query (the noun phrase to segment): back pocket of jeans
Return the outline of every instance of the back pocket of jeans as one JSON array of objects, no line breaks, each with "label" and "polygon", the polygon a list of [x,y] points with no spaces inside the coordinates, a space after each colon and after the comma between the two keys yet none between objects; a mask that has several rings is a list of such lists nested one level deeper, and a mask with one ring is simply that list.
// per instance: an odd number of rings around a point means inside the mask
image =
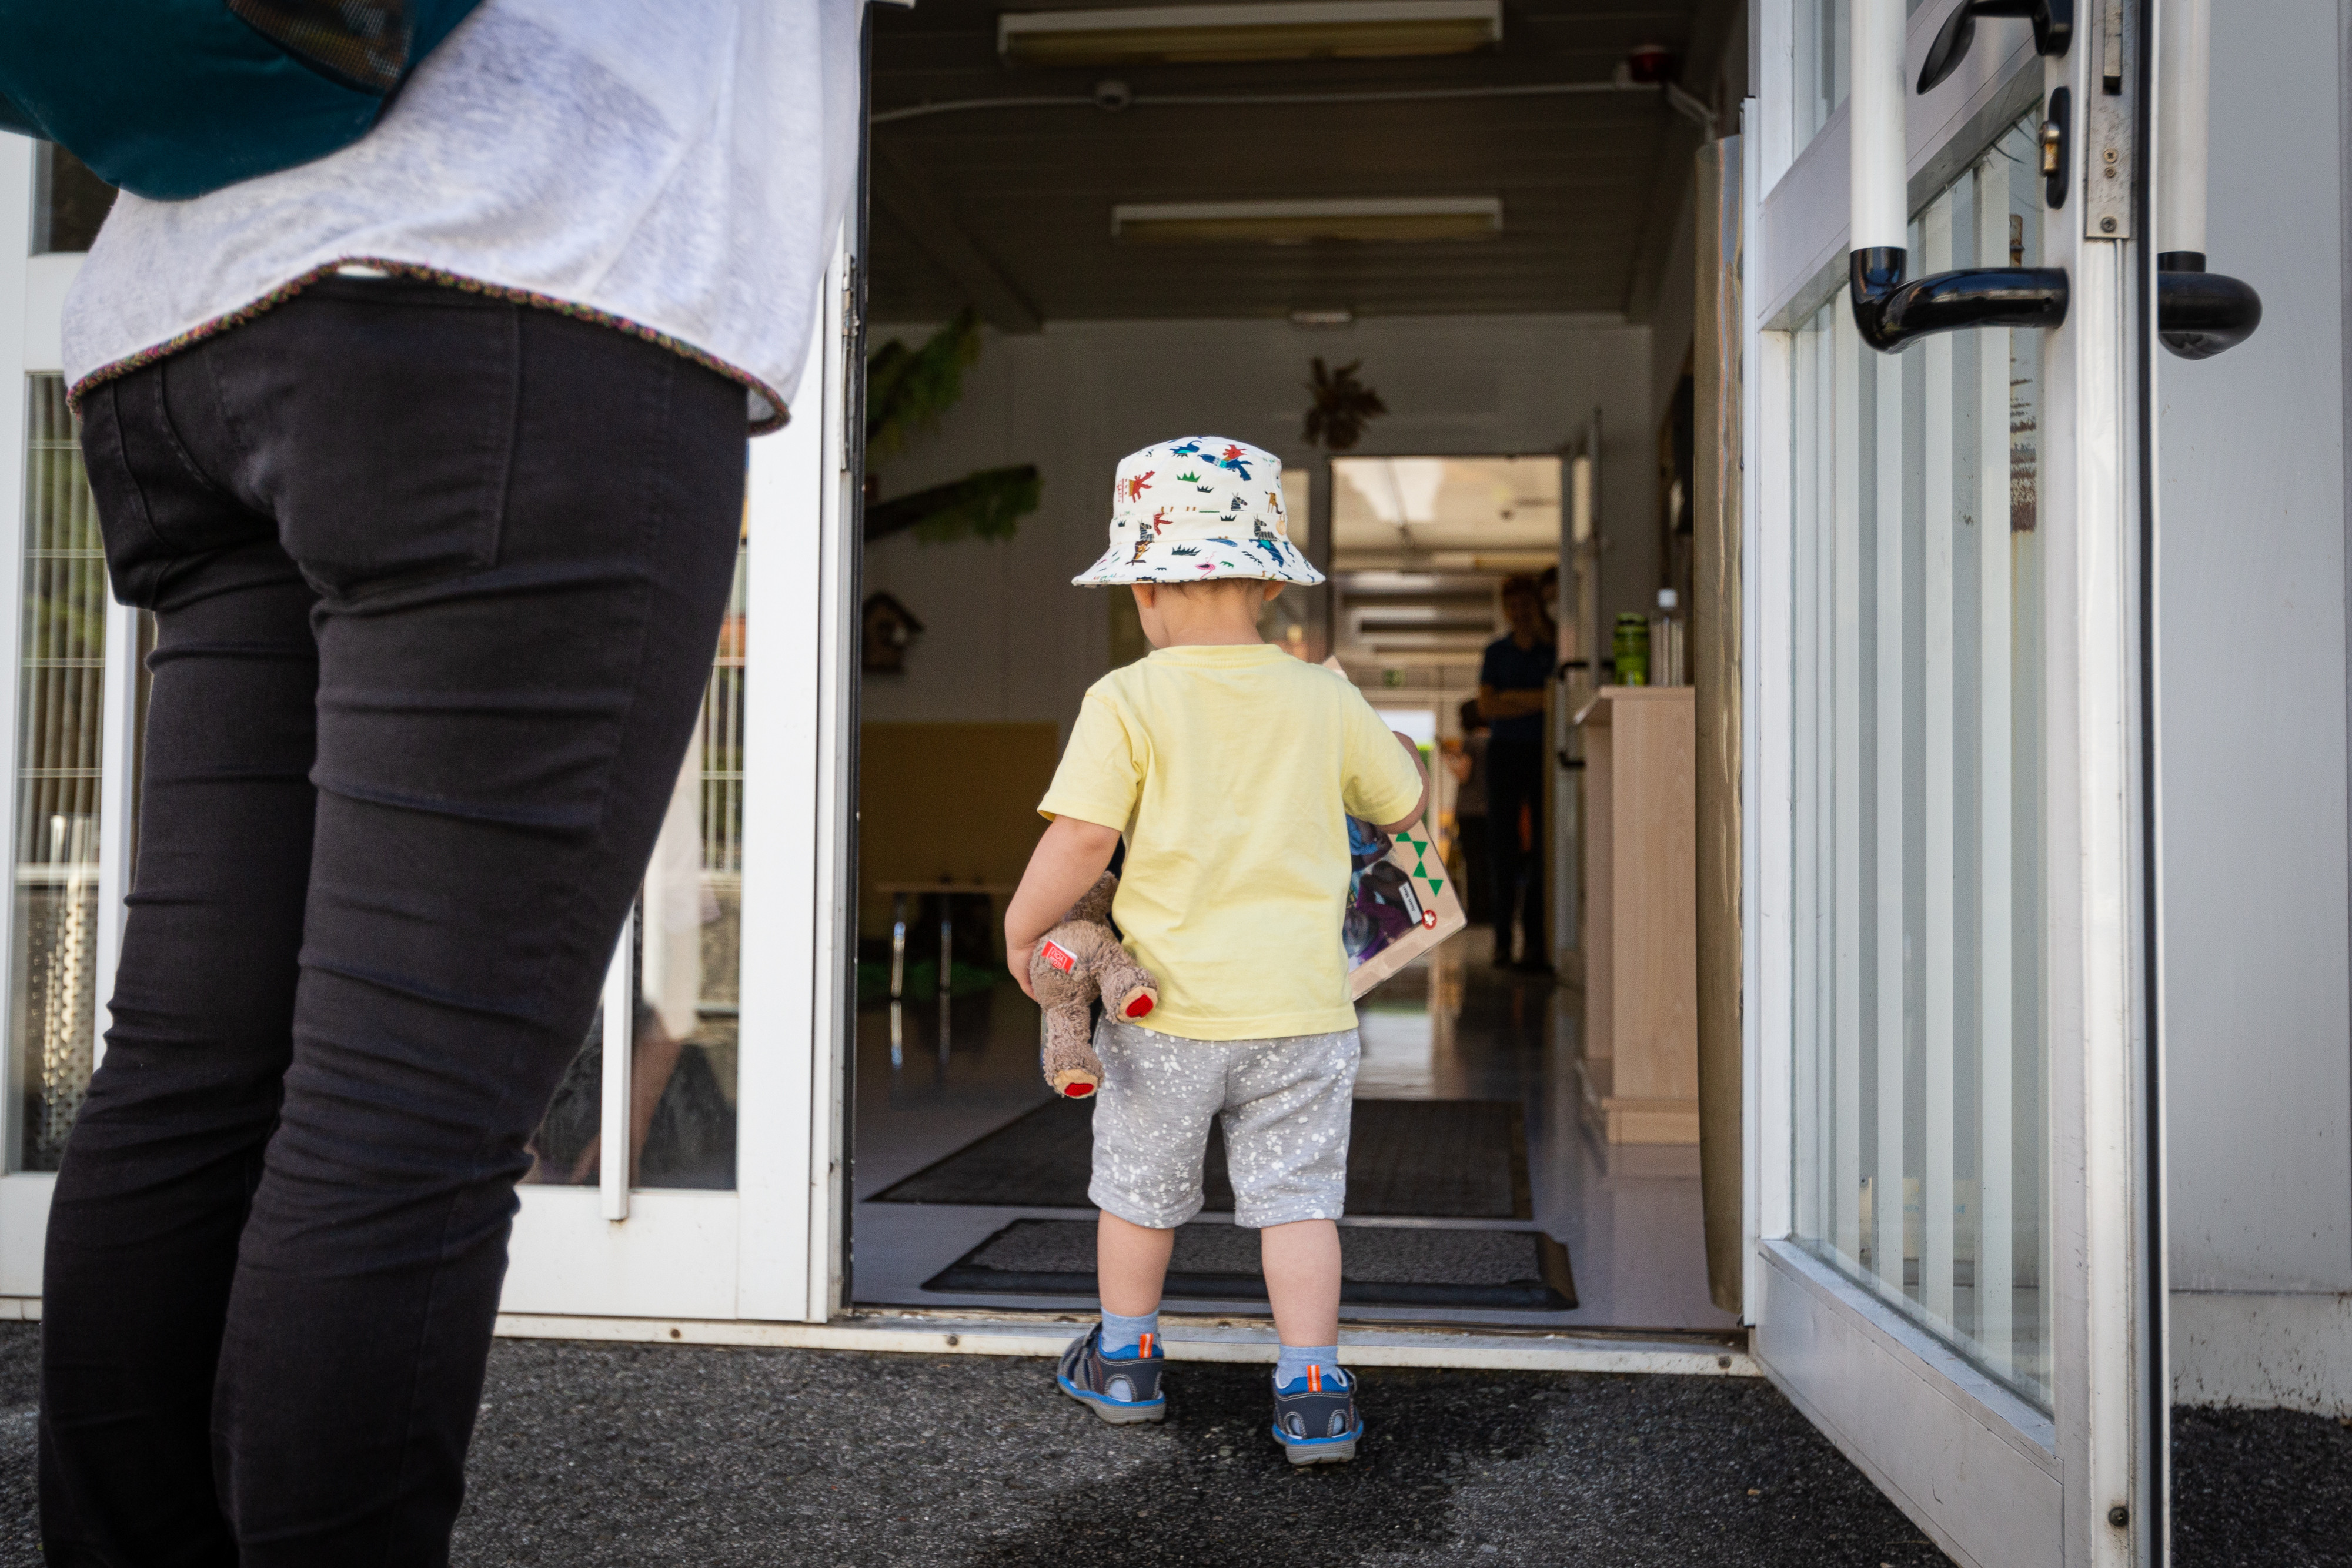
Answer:
[{"label": "back pocket of jeans", "polygon": [[283,306],[299,353],[272,360],[251,384],[221,388],[245,438],[263,457],[258,476],[274,504],[282,543],[321,593],[342,601],[490,568],[498,558],[518,417],[520,307],[414,285],[373,291],[335,287]]}]

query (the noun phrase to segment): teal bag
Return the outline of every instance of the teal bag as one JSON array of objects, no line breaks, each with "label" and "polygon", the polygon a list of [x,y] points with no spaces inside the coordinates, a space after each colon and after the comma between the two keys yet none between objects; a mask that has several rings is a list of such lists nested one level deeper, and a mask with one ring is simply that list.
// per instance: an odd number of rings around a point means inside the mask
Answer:
[{"label": "teal bag", "polygon": [[57,141],[112,184],[152,199],[181,200],[324,156],[363,137],[415,68],[480,0],[0,0],[0,128]]}]

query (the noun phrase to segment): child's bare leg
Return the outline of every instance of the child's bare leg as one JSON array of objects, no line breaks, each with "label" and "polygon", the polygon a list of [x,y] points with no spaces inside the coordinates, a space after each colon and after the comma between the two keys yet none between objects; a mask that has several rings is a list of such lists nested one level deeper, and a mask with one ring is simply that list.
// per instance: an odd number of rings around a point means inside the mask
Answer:
[{"label": "child's bare leg", "polygon": [[[1097,1239],[1097,1271],[1100,1300],[1105,1311],[1125,1317],[1146,1317],[1157,1313],[1175,1235],[1173,1228],[1154,1228],[1135,1225],[1107,1211],[1100,1212]],[[1335,1303],[1337,1272],[1335,1260],[1334,1274]]]},{"label": "child's bare leg", "polygon": [[1265,1228],[1261,1232],[1262,1262],[1280,1341],[1286,1346],[1328,1346],[1336,1343],[1341,1273],[1341,1254],[1335,1223],[1329,1219],[1309,1219]]}]

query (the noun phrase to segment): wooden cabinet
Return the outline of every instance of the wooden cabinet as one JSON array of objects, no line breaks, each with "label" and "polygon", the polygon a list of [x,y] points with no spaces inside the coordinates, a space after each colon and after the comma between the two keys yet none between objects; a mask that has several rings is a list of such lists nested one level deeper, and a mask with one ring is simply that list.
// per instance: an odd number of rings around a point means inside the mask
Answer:
[{"label": "wooden cabinet", "polygon": [[1610,1143],[1695,1145],[1698,1143],[1694,688],[1605,686],[1576,716],[1584,733],[1586,821],[1583,1088],[1587,1105],[1603,1124]]}]

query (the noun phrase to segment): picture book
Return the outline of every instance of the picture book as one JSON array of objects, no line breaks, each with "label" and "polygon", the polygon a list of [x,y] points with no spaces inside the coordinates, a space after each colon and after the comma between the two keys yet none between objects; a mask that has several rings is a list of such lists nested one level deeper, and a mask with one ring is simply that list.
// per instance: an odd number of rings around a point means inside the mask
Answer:
[{"label": "picture book", "polygon": [[1349,961],[1351,999],[1360,998],[1406,965],[1466,926],[1467,921],[1450,876],[1425,824],[1391,838],[1366,821],[1349,818],[1351,871],[1349,895],[1343,918],[1343,944]]}]

